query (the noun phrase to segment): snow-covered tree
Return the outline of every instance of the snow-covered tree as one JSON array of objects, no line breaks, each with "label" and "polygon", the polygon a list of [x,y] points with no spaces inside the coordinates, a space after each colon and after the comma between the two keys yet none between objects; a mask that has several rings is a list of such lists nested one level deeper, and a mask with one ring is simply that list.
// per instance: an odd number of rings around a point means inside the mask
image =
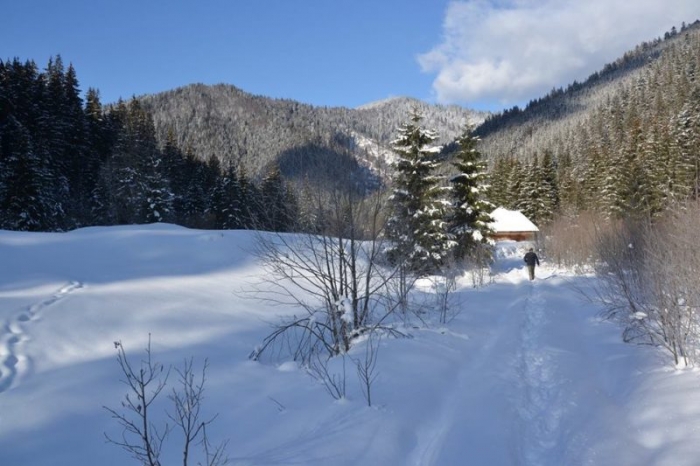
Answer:
[{"label": "snow-covered tree", "polygon": [[390,198],[391,212],[387,226],[387,235],[394,243],[388,252],[391,260],[401,264],[418,273],[429,273],[438,270],[455,244],[449,233],[445,219],[450,203],[446,198],[449,188],[442,185],[443,177],[435,173],[439,163],[434,159],[440,148],[430,144],[437,138],[433,131],[422,128],[420,123],[422,118],[418,110],[414,109],[411,114],[409,122],[400,127],[398,138],[392,142],[393,149],[397,156],[396,171],[393,181],[393,192]]},{"label": "snow-covered tree", "polygon": [[42,157],[33,146],[28,131],[12,116],[0,128],[0,228],[24,231],[38,231],[55,230],[60,228],[63,212],[62,205],[55,195],[55,178],[51,169],[48,165],[48,157]]},{"label": "snow-covered tree", "polygon": [[210,203],[215,219],[216,228],[227,229],[239,229],[244,227],[241,218],[242,214],[241,197],[241,189],[238,174],[235,167],[230,166],[217,181],[217,183],[213,190]]},{"label": "snow-covered tree", "polygon": [[524,177],[523,183],[521,187],[518,207],[525,215],[536,223],[541,224],[545,223],[552,218],[557,204],[556,177],[554,166],[550,155],[546,152],[542,162],[536,154],[534,161],[526,166],[523,171]]},{"label": "snow-covered tree", "polygon": [[170,182],[166,175],[162,157],[160,151],[155,151],[144,161],[142,177],[144,202],[143,210],[143,214],[147,223],[156,223],[166,221],[171,221],[173,217],[173,202],[174,196],[171,189]]},{"label": "snow-covered tree", "polygon": [[296,214],[295,214],[293,206],[295,204],[278,167],[273,166],[262,181],[260,189],[261,199],[262,204],[260,211],[261,216],[260,223],[263,229],[280,232],[292,230]]},{"label": "snow-covered tree", "polygon": [[482,160],[481,155],[477,149],[478,137],[473,134],[473,127],[467,126],[458,140],[459,149],[452,163],[458,173],[451,177],[453,206],[450,218],[450,230],[457,244],[455,248],[455,256],[460,259],[471,253],[480,244],[486,243],[491,230],[490,225],[492,219],[489,214],[495,207],[487,198],[488,182],[486,163]]}]

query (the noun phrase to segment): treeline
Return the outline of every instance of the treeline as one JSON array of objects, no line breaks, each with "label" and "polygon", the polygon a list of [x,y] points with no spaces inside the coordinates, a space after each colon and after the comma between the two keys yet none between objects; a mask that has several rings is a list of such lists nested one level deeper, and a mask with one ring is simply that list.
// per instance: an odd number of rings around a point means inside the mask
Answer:
[{"label": "treeline", "polygon": [[298,210],[295,196],[283,180],[278,169],[272,164],[257,182],[235,165],[223,166],[215,156],[203,161],[192,149],[182,150],[171,130],[163,144],[158,143],[152,117],[136,98],[107,107],[101,104],[97,90],[90,88],[82,99],[76,72],[72,65],[65,68],[60,56],[50,60],[45,70],[41,72],[33,61],[22,62],[18,59],[0,62],[0,229],[29,231],[63,231],[83,226],[171,222],[192,227],[217,229],[253,228],[283,231],[291,229]]},{"label": "treeline", "polygon": [[[610,84],[589,100],[586,111],[553,124],[534,117],[529,123],[502,130],[487,136],[480,149],[490,159],[495,201],[506,207],[521,209],[537,223],[543,223],[560,213],[572,213],[588,210],[599,212],[606,218],[656,217],[673,204],[697,197],[700,183],[700,28],[694,25],[668,35],[665,41],[655,43],[659,52],[656,58],[623,79]],[[653,54],[654,50],[644,46],[644,54]],[[572,104],[577,102],[575,95],[569,95]]]}]

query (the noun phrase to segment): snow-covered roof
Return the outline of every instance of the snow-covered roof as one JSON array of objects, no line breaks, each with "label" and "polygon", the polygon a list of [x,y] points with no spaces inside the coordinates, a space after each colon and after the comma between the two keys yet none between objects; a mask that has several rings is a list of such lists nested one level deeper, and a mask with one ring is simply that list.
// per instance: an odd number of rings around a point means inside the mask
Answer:
[{"label": "snow-covered roof", "polygon": [[494,220],[491,224],[491,228],[497,233],[502,232],[535,232],[539,231],[538,227],[527,218],[522,212],[509,210],[499,207],[490,214]]}]

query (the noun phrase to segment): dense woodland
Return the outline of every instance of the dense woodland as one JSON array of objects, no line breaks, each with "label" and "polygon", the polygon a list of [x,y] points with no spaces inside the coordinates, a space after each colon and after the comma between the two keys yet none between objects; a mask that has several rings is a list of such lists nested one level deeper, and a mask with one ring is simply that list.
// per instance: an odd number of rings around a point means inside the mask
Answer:
[{"label": "dense woodland", "polygon": [[582,84],[571,85],[566,91],[554,91],[547,97],[531,102],[525,110],[514,109],[489,119],[477,130],[483,137],[481,149],[490,161],[494,203],[520,209],[538,223],[546,223],[559,214],[591,210],[610,218],[624,218],[629,216],[656,217],[668,207],[698,195],[700,155],[700,23],[689,26],[682,25],[680,33],[673,29],[665,38],[641,45]]},{"label": "dense woodland", "polygon": [[88,89],[83,99],[75,69],[55,56],[42,71],[33,61],[0,60],[0,228],[33,231],[61,231],[89,225],[106,225],[166,221],[194,227],[211,228],[314,229],[316,220],[306,207],[309,191],[343,179],[360,194],[385,190],[391,185],[397,153],[391,142],[414,109],[420,113],[422,127],[435,131],[435,142],[447,146],[435,160],[442,162],[443,185],[458,173],[450,162],[459,147],[456,140],[469,123],[481,123],[475,130],[481,138],[478,148],[488,161],[491,189],[488,196],[493,204],[519,209],[542,226],[561,215],[593,210],[609,218],[658,216],[671,204],[698,196],[700,155],[700,23],[696,23],[639,46],[582,83],[575,83],[529,103],[523,111],[516,107],[491,117],[452,106],[427,105],[411,99],[392,99],[356,109],[314,107],[292,101],[252,96],[229,85],[193,85],[160,94],[102,105],[97,89]]},{"label": "dense woodland", "polygon": [[256,182],[234,165],[222,166],[216,158],[204,160],[191,151],[185,151],[176,144],[174,134],[168,134],[162,144],[158,142],[152,116],[136,98],[104,108],[95,89],[89,89],[83,102],[74,67],[65,68],[61,58],[51,59],[43,73],[33,61],[22,62],[17,59],[0,63],[0,228],[12,230],[41,231],[63,231],[83,226],[169,222],[201,228],[257,228],[283,231],[292,227],[296,206],[294,195],[286,186],[278,169],[272,165]]}]

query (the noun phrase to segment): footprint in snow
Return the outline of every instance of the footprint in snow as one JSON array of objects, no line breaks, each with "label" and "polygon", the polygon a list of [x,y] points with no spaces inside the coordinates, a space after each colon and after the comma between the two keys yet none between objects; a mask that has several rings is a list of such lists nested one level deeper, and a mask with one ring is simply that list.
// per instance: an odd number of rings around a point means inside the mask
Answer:
[{"label": "footprint in snow", "polygon": [[0,393],[9,389],[15,381],[18,375],[20,358],[30,363],[29,358],[23,357],[20,343],[25,340],[25,331],[23,327],[30,321],[37,320],[42,310],[61,300],[74,291],[83,287],[82,283],[73,281],[62,287],[49,298],[40,302],[31,305],[9,322],[4,325],[5,329],[4,334],[0,334]]}]

